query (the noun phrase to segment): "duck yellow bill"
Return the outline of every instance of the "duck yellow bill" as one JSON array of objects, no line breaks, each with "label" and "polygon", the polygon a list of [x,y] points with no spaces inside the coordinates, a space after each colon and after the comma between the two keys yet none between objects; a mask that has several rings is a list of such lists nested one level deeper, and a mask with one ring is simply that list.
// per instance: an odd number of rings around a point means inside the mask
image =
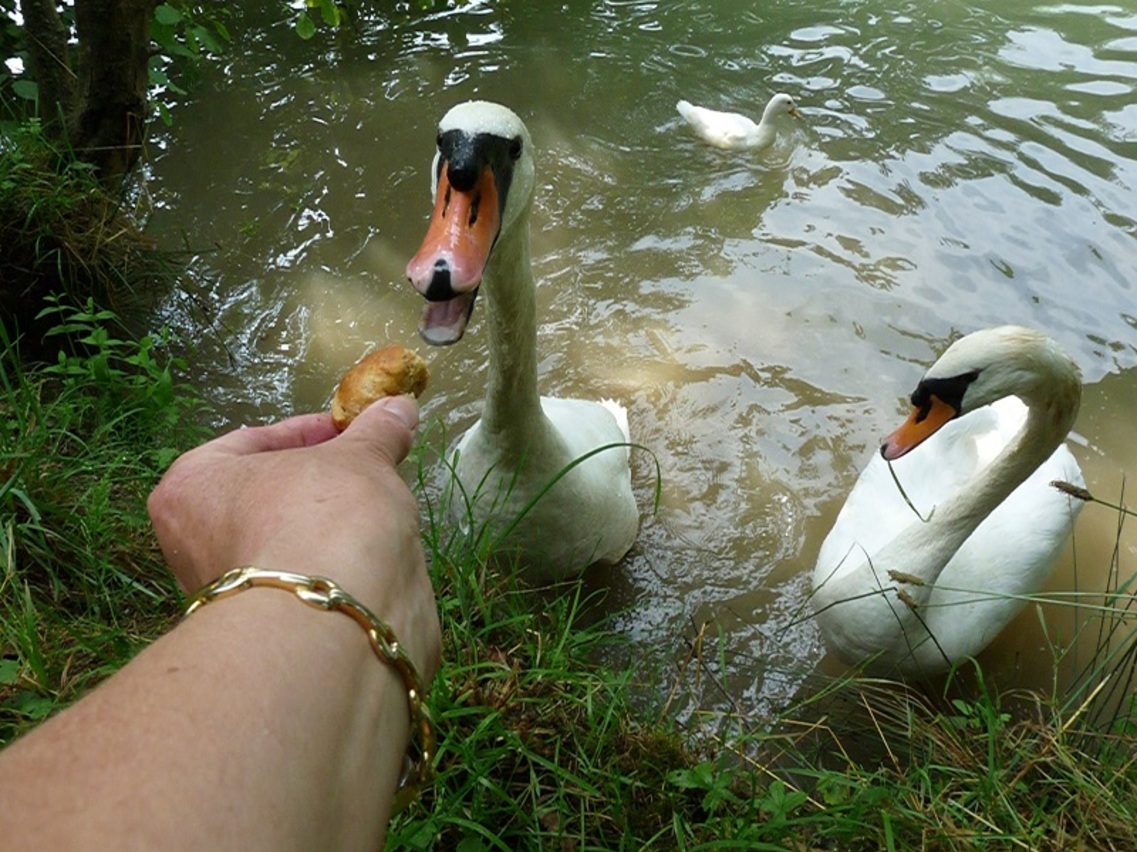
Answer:
[{"label": "duck yellow bill", "polygon": [[881,443],[881,454],[885,459],[891,461],[899,458],[913,450],[947,423],[958,415],[958,411],[951,405],[932,394],[930,407],[925,415],[921,418],[921,409],[914,407],[907,420]]}]

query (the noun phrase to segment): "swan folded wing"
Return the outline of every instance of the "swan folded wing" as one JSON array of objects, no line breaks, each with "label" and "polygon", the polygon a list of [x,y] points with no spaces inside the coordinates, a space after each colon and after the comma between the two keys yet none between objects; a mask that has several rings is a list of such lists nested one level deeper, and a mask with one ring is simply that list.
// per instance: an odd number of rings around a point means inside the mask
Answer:
[{"label": "swan folded wing", "polygon": [[[541,407],[551,428],[547,435],[533,440],[520,456],[505,451],[492,435],[484,434],[481,421],[464,435],[457,448],[462,485],[472,502],[474,522],[499,530],[514,527],[507,540],[499,542],[498,551],[507,557],[511,551],[520,555],[530,579],[541,583],[574,574],[591,564],[615,564],[632,546],[639,529],[639,512],[632,487],[627,440],[616,413],[607,405],[584,400],[541,397]],[[462,507],[452,504],[450,512],[458,514]],[[523,513],[522,523],[512,524]]]},{"label": "swan folded wing", "polygon": [[544,525],[550,531],[563,527],[558,559],[564,563],[577,562],[580,568],[592,563],[613,564],[619,561],[633,545],[639,528],[639,512],[632,488],[625,411],[615,403],[604,404],[585,400],[541,397],[542,409],[563,442],[564,454],[556,464],[557,470],[545,469],[548,479],[569,465],[580,460],[550,492],[543,510],[558,517],[548,519]]},{"label": "swan folded wing", "polygon": [[1022,594],[1041,587],[1046,582],[1069,536],[1070,530],[1084,503],[1061,492],[1048,483],[1060,478],[1077,486],[1084,483],[1081,471],[1069,449],[1062,446],[990,513],[962,546],[942,574],[928,604],[929,608],[956,605],[970,601],[981,602],[995,610],[1012,614],[1023,606]]},{"label": "swan folded wing", "polygon": [[819,552],[817,576],[835,576],[854,570],[866,561],[866,555],[878,554],[904,529],[927,521],[934,513],[936,506],[956,493],[985,461],[979,445],[995,436],[996,418],[993,412],[980,411],[970,417],[950,422],[922,445],[919,453],[907,455],[888,463],[875,448],[851,490]]},{"label": "swan folded wing", "polygon": [[[546,416],[556,429],[567,450],[566,463],[584,456],[604,446],[625,444],[629,441],[626,409],[611,400],[596,402],[571,398],[541,397],[541,406]],[[615,446],[591,456],[588,463],[595,461],[596,482],[628,482],[630,487],[629,448],[625,446]]]}]

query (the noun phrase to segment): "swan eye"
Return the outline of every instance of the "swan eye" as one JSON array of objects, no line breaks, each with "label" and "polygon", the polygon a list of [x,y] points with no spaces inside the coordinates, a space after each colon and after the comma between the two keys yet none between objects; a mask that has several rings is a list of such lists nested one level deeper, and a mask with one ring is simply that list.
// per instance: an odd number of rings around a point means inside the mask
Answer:
[{"label": "swan eye", "polygon": [[916,422],[922,422],[930,412],[935,397],[955,410],[957,415],[963,411],[963,397],[970,386],[978,377],[980,371],[976,370],[955,376],[943,378],[923,378],[909,398],[911,403],[918,412]]},{"label": "swan eye", "polygon": [[511,140],[509,148],[509,155],[511,160],[515,161],[519,159],[521,155],[523,145],[521,137],[517,136]]}]

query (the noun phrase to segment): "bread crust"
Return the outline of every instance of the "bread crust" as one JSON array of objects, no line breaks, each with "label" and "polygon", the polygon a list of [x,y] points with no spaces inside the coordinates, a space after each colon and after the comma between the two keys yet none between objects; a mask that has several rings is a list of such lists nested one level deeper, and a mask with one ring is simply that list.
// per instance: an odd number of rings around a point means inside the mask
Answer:
[{"label": "bread crust", "polygon": [[351,367],[341,380],[332,401],[333,422],[337,430],[343,431],[357,415],[373,402],[383,397],[406,394],[418,397],[424,389],[429,377],[428,365],[417,353],[398,345],[392,344],[370,352]]}]

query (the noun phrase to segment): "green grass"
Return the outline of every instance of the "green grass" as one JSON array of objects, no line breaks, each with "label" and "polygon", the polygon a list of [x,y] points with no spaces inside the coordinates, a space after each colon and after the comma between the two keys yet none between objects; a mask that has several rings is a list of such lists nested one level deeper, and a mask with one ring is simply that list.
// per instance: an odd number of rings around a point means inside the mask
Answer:
[{"label": "green grass", "polygon": [[[973,664],[940,693],[863,677],[816,682],[776,718],[750,718],[739,708],[680,721],[664,698],[689,686],[667,678],[718,677],[725,665],[706,629],[688,642],[694,664],[665,669],[638,661],[626,669],[597,661],[621,659],[620,639],[599,627],[579,584],[527,591],[506,571],[492,569],[492,536],[487,530],[459,533],[444,521],[425,484],[447,441],[427,433],[417,450],[420,489],[428,518],[424,534],[446,633],[444,659],[432,703],[441,736],[436,784],[392,827],[390,847],[432,849],[973,849],[981,842],[995,849],[1137,848],[1137,778],[1131,713],[1094,684],[1130,679],[1134,645],[1127,611],[1132,599],[1123,585],[1110,594],[1092,629],[1100,629],[1096,651],[1071,690],[1057,699],[996,691]],[[681,637],[660,656],[680,660]]]},{"label": "green grass", "polygon": [[[819,681],[775,718],[750,718],[743,709],[678,716],[665,698],[692,685],[681,680],[722,675],[712,629],[690,641],[690,666],[615,662],[635,653],[596,620],[596,605],[577,582],[542,590],[526,589],[492,562],[490,536],[464,534],[440,518],[426,486],[446,439],[428,430],[415,450],[427,548],[444,630],[444,663],[430,699],[439,735],[437,780],[391,827],[389,848],[463,850],[934,849],[1137,849],[1137,727],[1130,702],[1117,700],[1131,686],[1134,651],[1123,570],[1096,623],[1098,649],[1071,691],[1059,698],[1002,693],[977,671],[942,693],[865,678]],[[154,545],[145,513],[145,497],[174,456],[203,438],[191,424],[197,399],[176,381],[163,336],[131,340],[106,312],[53,305],[48,308],[62,355],[34,369],[22,364],[12,340],[0,338],[0,745],[72,702],[173,623],[182,601]],[[659,651],[659,659],[683,657],[684,636]]]},{"label": "green grass", "polygon": [[201,431],[192,425],[196,397],[175,387],[171,367],[161,354],[167,341],[153,336],[132,341],[117,333],[114,315],[92,308],[66,308],[54,301],[46,310],[57,332],[50,337],[61,347],[56,361],[30,370],[19,360],[18,345],[0,325],[0,714],[0,744],[68,702],[122,664],[163,629],[177,612],[179,597],[154,543],[145,510],[146,495],[178,452],[201,439]]},{"label": "green grass", "polygon": [[80,304],[90,296],[125,318],[139,312],[142,296],[169,285],[182,269],[184,256],[157,248],[135,223],[145,218],[146,193],[130,198],[112,193],[98,181],[92,166],[77,160],[71,152],[49,138],[37,120],[14,121],[4,117],[10,110],[0,103],[0,253],[0,318],[4,318],[9,332],[25,332],[25,350],[37,344],[46,325],[35,320],[45,297],[59,293]]}]

